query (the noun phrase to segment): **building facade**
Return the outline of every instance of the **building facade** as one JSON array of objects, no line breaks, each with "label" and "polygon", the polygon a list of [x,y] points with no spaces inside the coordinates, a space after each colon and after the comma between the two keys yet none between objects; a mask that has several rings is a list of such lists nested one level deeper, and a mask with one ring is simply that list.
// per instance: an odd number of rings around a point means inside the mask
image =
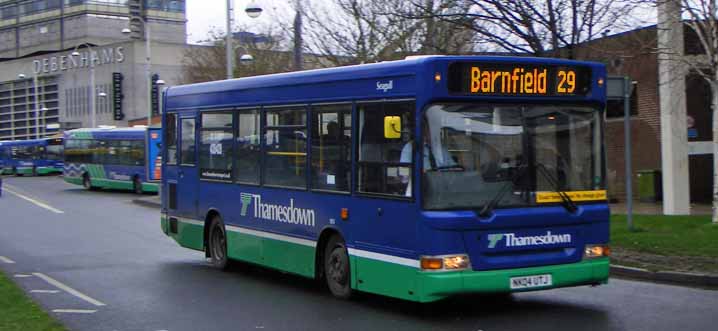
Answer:
[{"label": "building facade", "polygon": [[[609,75],[629,77],[633,83],[630,107],[630,116],[633,171],[630,175],[633,185],[635,198],[639,198],[639,174],[652,170],[663,171],[662,144],[666,143],[661,133],[662,120],[661,107],[661,86],[670,82],[661,81],[659,77],[658,40],[658,30],[656,26],[648,27],[602,38],[583,44],[575,50],[577,58],[602,62],[606,64]],[[695,73],[687,72],[681,82],[686,121],[682,134],[685,138],[688,166],[688,191],[691,202],[710,202],[712,198],[712,115],[710,103],[711,93],[707,82]],[[623,101],[613,101],[608,104],[606,115],[606,141],[609,197],[619,200],[625,200],[625,139]],[[697,36],[689,29],[683,29],[685,43],[683,53],[688,55],[701,53]],[[659,200],[661,185],[656,185]],[[658,184],[663,176],[657,176]]]},{"label": "building facade", "polygon": [[[183,51],[186,47],[186,24],[184,0],[0,0],[0,140],[26,139],[50,135],[66,129],[91,126],[94,116],[96,125],[126,126],[130,121],[147,117],[150,110],[159,111],[159,86],[149,84],[147,77],[151,76],[170,85],[179,84]],[[150,75],[146,74],[146,32],[150,35],[151,65]],[[123,29],[130,29],[129,34],[123,33]]]}]

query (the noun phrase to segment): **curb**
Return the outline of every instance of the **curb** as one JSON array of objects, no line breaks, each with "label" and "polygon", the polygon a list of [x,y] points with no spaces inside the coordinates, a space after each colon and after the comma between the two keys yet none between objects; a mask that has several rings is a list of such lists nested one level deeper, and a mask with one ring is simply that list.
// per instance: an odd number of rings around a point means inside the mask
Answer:
[{"label": "curb", "polygon": [[145,207],[160,209],[161,208],[161,204],[158,200],[157,202],[153,201],[155,199],[139,198],[138,199],[134,199],[133,198],[132,203]]},{"label": "curb", "polygon": [[651,281],[653,282],[707,288],[718,289],[718,275],[687,273],[667,271],[659,271],[655,272],[644,269],[617,265],[610,265],[610,271],[611,275],[626,278]]}]

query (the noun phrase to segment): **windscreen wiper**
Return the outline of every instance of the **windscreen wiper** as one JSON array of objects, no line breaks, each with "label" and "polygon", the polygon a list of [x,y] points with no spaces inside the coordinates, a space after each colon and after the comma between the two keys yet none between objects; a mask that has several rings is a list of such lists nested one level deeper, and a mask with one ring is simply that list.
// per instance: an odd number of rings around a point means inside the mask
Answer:
[{"label": "windscreen wiper", "polygon": [[492,211],[508,190],[513,187],[518,180],[527,172],[528,166],[524,165],[520,165],[516,173],[512,177],[509,183],[506,183],[499,191],[490,202],[485,205],[479,213],[479,217],[486,217],[490,215]]},{"label": "windscreen wiper", "polygon": [[562,191],[557,179],[553,176],[543,164],[537,162],[536,165],[537,170],[550,182],[550,185],[554,187],[554,192],[558,194],[562,200],[562,204],[566,210],[571,213],[575,213],[578,209],[576,205],[572,200],[566,193]]}]

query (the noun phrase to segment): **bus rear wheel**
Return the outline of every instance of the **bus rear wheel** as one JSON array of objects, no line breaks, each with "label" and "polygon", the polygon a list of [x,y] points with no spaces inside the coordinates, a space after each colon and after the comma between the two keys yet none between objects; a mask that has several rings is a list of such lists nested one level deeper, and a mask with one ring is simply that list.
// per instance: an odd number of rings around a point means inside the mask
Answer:
[{"label": "bus rear wheel", "polygon": [[135,194],[141,195],[143,194],[142,185],[141,181],[140,181],[139,177],[135,176],[133,180],[133,190]]},{"label": "bus rear wheel", "polygon": [[222,270],[226,270],[228,268],[229,264],[227,253],[227,238],[225,228],[223,222],[219,216],[213,216],[209,229],[208,239],[209,261],[212,267]]},{"label": "bus rear wheel", "polygon": [[325,248],[324,261],[324,278],[329,289],[333,296],[342,299],[346,299],[350,298],[352,294],[350,268],[350,262],[345,243],[340,237],[335,235],[328,242]]},{"label": "bus rear wheel", "polygon": [[88,174],[84,174],[86,175],[83,175],[83,187],[87,190],[93,190],[91,182],[90,177]]}]

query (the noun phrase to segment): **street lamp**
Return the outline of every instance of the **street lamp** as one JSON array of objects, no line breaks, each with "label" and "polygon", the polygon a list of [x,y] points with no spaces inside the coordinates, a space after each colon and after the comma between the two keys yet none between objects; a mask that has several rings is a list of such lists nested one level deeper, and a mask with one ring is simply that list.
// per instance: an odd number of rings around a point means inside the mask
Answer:
[{"label": "street lamp", "polygon": [[93,55],[93,49],[91,45],[87,43],[82,43],[84,44],[77,45],[74,50],[71,54],[72,57],[79,57],[80,55],[78,48],[83,45],[89,49],[90,71],[90,83],[91,91],[90,95],[91,109],[91,127],[94,128],[97,126],[96,119],[96,96],[95,71],[95,65]]},{"label": "street lamp", "polygon": [[[33,71],[33,82],[35,110],[35,130],[36,130],[35,134],[37,139],[40,139],[39,132],[39,101],[38,84],[38,80],[37,73]],[[19,79],[25,79],[26,75],[22,73],[21,73],[17,75]]]},{"label": "street lamp", "polygon": [[155,82],[158,86],[158,105],[160,115],[162,113],[163,105],[164,85],[165,87],[166,83],[165,80],[160,79]]},{"label": "street lamp", "polygon": [[[42,126],[44,132],[45,130],[44,128],[46,124],[46,120],[47,112],[49,109],[45,106],[44,106],[39,110],[42,112],[43,116],[42,115],[43,121],[43,126]],[[37,133],[38,135],[41,128],[41,127],[38,122],[35,124],[37,125],[36,130],[39,132]],[[39,122],[39,120],[35,120],[37,121]]]},{"label": "street lamp", "polygon": [[243,64],[249,64],[253,62],[254,60],[253,56],[249,54],[245,54],[240,57],[240,63]]},{"label": "street lamp", "polygon": [[[226,50],[227,74],[227,79],[233,79],[234,55],[234,49],[232,45],[233,38],[232,29],[234,10],[233,0],[227,0],[227,15],[226,22],[227,26],[226,41]],[[256,18],[260,16],[263,10],[259,5],[252,1],[245,9],[246,14],[251,18]]]},{"label": "street lamp", "polygon": [[[148,115],[147,120],[147,124],[148,128],[151,124],[152,116],[152,107],[151,92],[152,88],[151,65],[151,55],[150,32],[150,27],[145,18],[137,16],[143,24],[144,29],[145,33],[145,53],[146,57],[145,68],[145,77],[147,84],[147,109]],[[123,28],[121,32],[125,35],[128,35],[132,33],[131,29],[127,28]]]}]

